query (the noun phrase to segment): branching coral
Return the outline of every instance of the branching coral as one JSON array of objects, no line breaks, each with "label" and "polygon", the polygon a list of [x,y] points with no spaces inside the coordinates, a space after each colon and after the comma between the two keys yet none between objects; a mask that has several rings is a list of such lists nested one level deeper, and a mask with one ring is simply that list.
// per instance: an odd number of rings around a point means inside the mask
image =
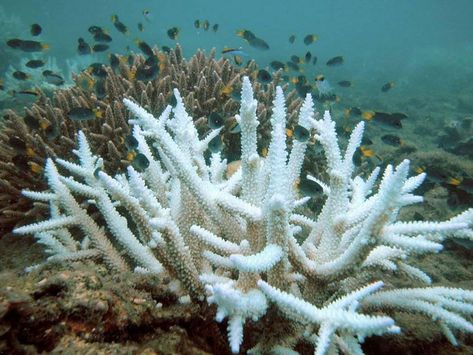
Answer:
[{"label": "branching coral", "polygon": [[[423,201],[412,192],[424,181],[425,174],[408,177],[409,161],[405,160],[396,167],[387,166],[377,188],[375,188],[380,169],[376,168],[366,180],[354,176],[353,155],[361,143],[363,122],[355,126],[344,154],[339,146],[334,123],[327,111],[321,120],[315,120],[312,98],[308,94],[299,112],[298,125],[300,130],[315,130],[315,136],[324,148],[329,179],[322,184],[327,200],[318,216],[304,216],[297,211],[309,199],[299,196],[295,187],[308,143],[306,139],[294,140],[289,153],[286,142],[286,108],[282,89],[277,87],[271,116],[272,134],[267,157],[259,156],[257,148],[257,105],[249,79],[243,78],[240,113],[236,118],[241,128],[241,167],[231,178],[225,179],[226,160],[214,152],[208,165],[203,154],[209,142],[220,133],[216,129],[201,139],[177,89],[173,91],[177,101],[176,107],[167,106],[158,119],[130,99],[123,100],[132,115],[133,134],[139,143],[137,148],[150,164],[141,171],[128,167],[126,176],[118,173],[114,178],[103,170],[103,159],[93,155],[83,132],[78,134],[79,148],[74,151],[80,163],[48,159],[45,170],[50,190],[45,192],[24,191],[25,196],[50,204],[51,219],[15,229],[18,234],[31,233],[48,248],[51,260],[102,259],[112,270],[121,271],[133,266],[138,271],[172,276],[181,282],[183,292],[196,301],[205,299],[217,307],[216,320],[228,320],[228,338],[231,350],[236,353],[241,350],[245,323],[272,317],[291,325],[285,334],[265,333],[252,350],[253,354],[287,350],[302,341],[314,344],[316,354],[334,353],[338,350],[357,354],[362,353],[361,343],[366,336],[400,332],[388,309],[423,313],[433,318],[450,341],[456,343],[455,332],[473,332],[473,325],[468,319],[473,312],[473,291],[440,287],[422,287],[383,290],[383,282],[373,279],[373,271],[381,269],[409,275],[416,283],[430,285],[432,279],[415,265],[415,256],[440,251],[445,237],[472,238],[473,208],[445,222],[399,222],[396,217],[402,207]],[[101,227],[88,211],[88,207],[100,212]],[[297,236],[305,229],[307,238]],[[67,172],[61,175],[57,165]]]},{"label": "branching coral", "polygon": [[[40,203],[34,206],[20,194],[21,188],[37,189],[44,185],[40,168],[47,157],[73,158],[70,153],[74,145],[74,136],[78,129],[83,131],[95,152],[104,158],[104,165],[108,171],[124,170],[137,154],[126,147],[125,140],[130,130],[125,118],[126,110],[122,102],[124,97],[132,98],[153,113],[161,112],[172,99],[172,87],[178,88],[188,109],[197,122],[199,134],[204,135],[209,129],[205,121],[211,112],[219,112],[225,120],[223,139],[225,143],[224,151],[237,155],[238,145],[238,135],[228,133],[238,110],[238,100],[230,95],[240,90],[240,75],[255,73],[256,67],[254,62],[243,68],[234,67],[227,59],[215,59],[215,50],[206,56],[201,50],[188,60],[183,59],[182,49],[178,46],[168,54],[156,52],[160,69],[158,76],[151,81],[140,81],[135,78],[136,69],[146,61],[142,56],[131,56],[133,62],[130,66],[123,56],[118,68],[103,66],[102,78],[94,78],[89,72],[82,72],[75,77],[76,85],[66,90],[57,90],[52,99],[40,92],[37,102],[26,108],[24,116],[7,110],[4,121],[0,124],[0,219],[0,235],[8,232],[19,223],[41,217],[45,207]],[[269,138],[269,112],[267,108],[273,98],[276,85],[280,82],[279,74],[275,74],[271,83],[265,85],[255,84],[256,95],[260,103],[257,110],[262,122],[259,128],[260,142],[267,142]],[[67,116],[71,109],[78,107],[95,110],[97,118],[86,121],[73,121]],[[290,91],[289,110],[291,122],[295,122],[301,102],[295,91]],[[98,94],[97,85],[104,85],[105,93]]]}]

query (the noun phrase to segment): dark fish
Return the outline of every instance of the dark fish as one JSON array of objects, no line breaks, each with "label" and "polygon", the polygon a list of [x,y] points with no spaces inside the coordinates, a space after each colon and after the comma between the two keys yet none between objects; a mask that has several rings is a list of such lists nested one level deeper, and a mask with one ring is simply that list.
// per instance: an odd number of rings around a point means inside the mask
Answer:
[{"label": "dark fish", "polygon": [[17,91],[13,90],[11,94],[15,97],[26,98],[35,98],[39,96],[39,93],[35,90],[25,90]]},{"label": "dark fish", "polygon": [[94,87],[94,91],[98,99],[103,99],[106,95],[106,93],[105,80],[100,78],[95,82]]},{"label": "dark fish", "polygon": [[252,32],[248,30],[240,30],[236,32],[237,36],[238,36],[248,41],[255,39],[256,37],[253,32]]},{"label": "dark fish", "polygon": [[285,68],[285,64],[279,61],[272,61],[270,64],[271,68],[275,70],[283,69]]},{"label": "dark fish", "polygon": [[305,98],[307,94],[311,92],[312,91],[312,87],[309,85],[302,83],[297,83],[295,86],[296,90],[298,94],[301,98]]},{"label": "dark fish", "polygon": [[140,81],[149,81],[155,79],[156,77],[159,72],[159,67],[156,65],[149,66],[145,65],[140,65],[137,69],[136,71],[135,78]]},{"label": "dark fish", "polygon": [[326,63],[327,66],[338,66],[342,64],[343,64],[344,61],[343,56],[337,56],[328,60]]},{"label": "dark fish", "polygon": [[233,125],[231,127],[229,131],[232,134],[236,134],[241,132],[241,127],[238,122],[235,121]]},{"label": "dark fish", "polygon": [[163,52],[168,53],[168,55],[171,51],[171,48],[167,46],[162,46],[161,48]]},{"label": "dark fish", "polygon": [[219,24],[214,24],[212,27],[213,32],[217,32],[219,27]]},{"label": "dark fish", "polygon": [[128,150],[133,150],[137,148],[139,143],[135,137],[131,134],[130,134],[125,137],[125,145]]},{"label": "dark fish", "polygon": [[297,125],[294,130],[293,134],[295,139],[301,142],[305,142],[306,141],[310,138],[310,134],[309,130],[304,127],[300,125]]},{"label": "dark fish", "polygon": [[146,55],[149,56],[153,56],[154,54],[151,47],[145,42],[137,39],[135,42],[135,43],[140,50]]},{"label": "dark fish", "polygon": [[300,67],[298,65],[291,61],[290,61],[286,62],[286,63],[289,69],[296,71],[300,71]]},{"label": "dark fish", "polygon": [[196,19],[194,22],[194,26],[197,30],[198,29],[201,27],[201,23],[199,19]]},{"label": "dark fish", "polygon": [[271,82],[272,78],[271,74],[266,70],[264,69],[260,69],[257,74],[257,78],[260,82],[265,84]]},{"label": "dark fish", "polygon": [[40,42],[31,40],[26,40],[14,39],[8,41],[7,44],[8,45],[13,48],[23,50],[21,51],[28,52],[40,52],[48,49],[50,47],[46,44],[44,44]]},{"label": "dark fish", "polygon": [[127,60],[128,65],[131,66],[135,63],[134,62],[135,58],[133,54],[129,54],[131,55],[128,55]]},{"label": "dark fish", "polygon": [[104,31],[101,27],[97,26],[93,26],[95,25],[88,27],[88,32],[92,34],[101,33],[99,32],[104,32]]},{"label": "dark fish", "polygon": [[94,34],[93,37],[96,42],[107,43],[111,42],[112,41],[112,37],[106,33],[104,32],[98,32]]},{"label": "dark fish", "polygon": [[155,55],[151,55],[145,60],[144,65],[147,66],[155,66],[159,64],[158,59]]},{"label": "dark fish", "polygon": [[205,31],[208,31],[210,25],[208,20],[205,20],[204,22],[203,20],[202,27]]},{"label": "dark fish", "polygon": [[299,56],[295,55],[292,55],[291,57],[291,61],[296,64],[301,64],[302,62]]},{"label": "dark fish", "polygon": [[103,64],[101,63],[92,63],[88,68],[89,73],[97,77],[103,78],[107,76],[107,72],[106,71],[103,67]]},{"label": "dark fish", "polygon": [[357,107],[351,107],[350,110],[352,114],[360,116],[362,113],[361,109]]},{"label": "dark fish", "polygon": [[314,42],[317,41],[318,37],[318,36],[314,34],[310,34],[305,36],[303,41],[305,45],[309,45]]},{"label": "dark fish", "polygon": [[47,82],[54,85],[59,86],[64,84],[64,79],[60,75],[55,73],[50,70],[44,70],[42,73],[43,77],[45,78]]},{"label": "dark fish", "polygon": [[381,139],[383,142],[389,145],[397,147],[401,145],[401,138],[396,135],[388,134],[383,136],[382,135]]},{"label": "dark fish", "polygon": [[36,59],[32,59],[25,64],[26,66],[27,67],[35,69],[35,68],[39,68],[45,65],[45,62],[42,60]]},{"label": "dark fish", "polygon": [[91,48],[88,43],[85,42],[83,38],[79,38],[78,41],[78,46],[77,48],[79,55],[86,55],[91,53]]},{"label": "dark fish", "polygon": [[27,147],[26,144],[20,137],[16,136],[11,136],[8,141],[9,145],[16,150],[20,152],[24,152],[25,151]]},{"label": "dark fish", "polygon": [[21,71],[16,71],[11,75],[16,79],[22,81],[29,79],[30,77],[29,75]]},{"label": "dark fish", "polygon": [[133,160],[132,163],[133,169],[134,167],[137,171],[141,172],[147,169],[148,168],[150,163],[148,159],[144,154],[140,153],[139,152]]},{"label": "dark fish", "polygon": [[295,41],[296,37],[295,35],[291,35],[289,38],[289,41],[292,45]]},{"label": "dark fish", "polygon": [[338,84],[339,86],[343,87],[347,88],[345,87],[350,87],[352,86],[352,82],[347,80],[342,80],[344,81],[339,81]]},{"label": "dark fish", "polygon": [[40,25],[35,23],[36,24],[31,25],[30,32],[32,36],[37,36],[42,33],[42,29]]},{"label": "dark fish", "polygon": [[28,115],[23,118],[25,124],[32,129],[36,129],[36,130],[40,128],[39,120],[33,116],[29,115]]},{"label": "dark fish", "polygon": [[306,63],[309,63],[312,57],[312,55],[310,51],[307,51],[304,58]]},{"label": "dark fish", "polygon": [[223,147],[223,144],[221,135],[218,135],[212,139],[209,143],[208,146],[209,150],[213,153],[217,153],[221,151]]},{"label": "dark fish", "polygon": [[378,112],[374,112],[374,114],[373,118],[375,122],[378,122],[398,129],[402,128],[402,125],[401,120],[407,118],[407,115],[406,115],[402,113],[390,113]]},{"label": "dark fish", "polygon": [[115,28],[120,32],[124,34],[128,34],[128,29],[119,19],[117,15],[112,15],[112,23],[113,23]]},{"label": "dark fish", "polygon": [[322,194],[323,190],[321,186],[315,182],[306,178],[301,178],[299,184],[299,188],[301,193],[305,196],[311,197],[315,197]]},{"label": "dark fish", "polygon": [[373,143],[373,141],[366,135],[364,135],[361,142],[362,145],[372,145]]},{"label": "dark fish", "polygon": [[388,91],[395,86],[395,83],[393,82],[389,82],[385,84],[381,87],[381,91],[383,92],[387,92]]},{"label": "dark fish", "polygon": [[141,22],[137,24],[138,29],[141,33],[142,32],[144,31],[144,27],[142,23]]},{"label": "dark fish", "polygon": [[117,55],[116,55],[112,53],[110,55],[109,53],[110,64],[111,68],[115,71],[119,66],[120,62],[120,60]]},{"label": "dark fish", "polygon": [[175,39],[177,38],[179,33],[179,29],[177,27],[173,27],[169,29],[168,28],[167,33],[168,37],[173,40],[177,40]]},{"label": "dark fish", "polygon": [[14,165],[19,168],[23,170],[29,170],[28,159],[25,155],[21,154],[19,154],[14,156],[13,156],[11,160]]},{"label": "dark fish", "polygon": [[263,39],[256,37],[248,41],[249,45],[255,48],[262,50],[267,50],[270,48],[268,44]]},{"label": "dark fish", "polygon": [[208,117],[208,124],[209,128],[213,129],[217,129],[223,126],[224,122],[224,120],[222,116],[218,113],[216,112],[212,112]]},{"label": "dark fish", "polygon": [[96,118],[96,115],[94,111],[88,108],[84,107],[74,107],[76,108],[72,108],[68,113],[68,116],[70,120],[77,121],[85,121],[90,120]]},{"label": "dark fish", "polygon": [[99,44],[95,44],[92,48],[93,52],[103,52],[109,49],[109,45],[101,43]]},{"label": "dark fish", "polygon": [[318,59],[317,56],[313,56],[312,60],[312,64],[315,65],[316,65]]}]

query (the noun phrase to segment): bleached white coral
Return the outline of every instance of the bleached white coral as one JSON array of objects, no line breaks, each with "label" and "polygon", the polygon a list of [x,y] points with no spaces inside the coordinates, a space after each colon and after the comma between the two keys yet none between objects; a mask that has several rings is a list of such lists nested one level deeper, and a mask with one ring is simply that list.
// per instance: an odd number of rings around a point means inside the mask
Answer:
[{"label": "bleached white coral", "polygon": [[[139,143],[137,150],[150,163],[139,171],[130,167],[125,175],[111,176],[102,171],[102,160],[92,154],[83,133],[79,133],[78,164],[57,160],[73,177],[60,175],[53,160],[48,160],[45,172],[51,190],[45,193],[24,192],[31,198],[51,202],[51,220],[15,229],[15,233],[34,233],[53,255],[53,259],[102,258],[112,269],[125,270],[135,266],[137,271],[174,275],[193,300],[206,300],[217,307],[217,321],[228,320],[228,339],[233,353],[240,352],[245,324],[271,316],[275,305],[289,322],[297,323],[286,335],[266,333],[253,348],[254,353],[290,351],[289,347],[300,341],[313,343],[317,354],[335,353],[339,350],[359,354],[364,337],[374,334],[395,333],[400,330],[384,308],[424,313],[436,319],[447,338],[456,344],[454,331],[473,332],[473,325],[469,320],[473,306],[473,291],[433,287],[384,290],[382,280],[365,284],[372,270],[381,268],[410,275],[414,282],[431,283],[430,277],[415,265],[415,255],[439,252],[446,237],[472,238],[473,209],[444,222],[398,222],[397,217],[402,207],[422,201],[413,192],[423,181],[425,174],[408,177],[409,160],[394,167],[388,164],[377,186],[380,169],[376,167],[366,180],[354,174],[353,155],[361,143],[363,122],[356,126],[343,153],[339,145],[334,122],[327,111],[321,120],[316,120],[311,95],[306,97],[299,116],[300,129],[313,130],[326,153],[328,182],[312,178],[323,187],[326,200],[319,216],[304,216],[297,211],[308,199],[300,196],[296,186],[308,142],[304,139],[293,141],[290,152],[286,143],[286,112],[283,91],[277,87],[271,120],[272,134],[267,156],[262,158],[257,151],[257,106],[249,78],[243,78],[241,107],[237,119],[241,128],[241,166],[231,178],[225,179],[223,172],[227,163],[218,153],[213,153],[208,166],[204,154],[207,144],[221,132],[215,129],[201,140],[178,92],[174,91],[177,103],[174,109],[168,106],[157,119],[129,99],[123,100],[132,115],[133,134]],[[100,227],[85,209],[92,203],[101,213],[105,226]],[[83,231],[85,243],[75,243],[68,231],[72,225]],[[295,236],[304,229],[306,238]]]}]

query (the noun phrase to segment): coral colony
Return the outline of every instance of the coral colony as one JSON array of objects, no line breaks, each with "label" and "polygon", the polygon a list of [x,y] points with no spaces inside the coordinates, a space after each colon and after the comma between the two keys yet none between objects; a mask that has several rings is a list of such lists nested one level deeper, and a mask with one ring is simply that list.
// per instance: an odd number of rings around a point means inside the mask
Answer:
[{"label": "coral colony", "polygon": [[[78,133],[77,164],[59,159],[46,161],[45,172],[50,189],[46,192],[23,191],[24,195],[50,204],[50,219],[14,229],[19,234],[34,234],[51,255],[47,261],[102,260],[111,270],[124,271],[134,266],[135,271],[169,276],[180,281],[181,287],[173,290],[195,302],[206,300],[217,307],[216,320],[228,322],[228,339],[232,352],[239,353],[246,323],[270,320],[264,334],[249,352],[256,353],[279,352],[296,353],[291,349],[300,341],[313,343],[316,355],[339,351],[362,354],[361,344],[366,336],[399,333],[400,329],[387,312],[394,310],[423,313],[435,321],[450,342],[457,345],[456,332],[473,332],[473,324],[467,320],[473,312],[473,292],[456,288],[430,287],[431,277],[415,266],[416,256],[439,252],[446,237],[473,239],[473,208],[445,222],[401,222],[396,219],[401,208],[423,200],[412,192],[423,182],[425,174],[408,177],[409,161],[405,160],[396,167],[387,166],[378,184],[380,169],[376,168],[366,180],[358,176],[352,178],[354,171],[353,156],[361,141],[364,126],[361,121],[353,131],[344,154],[340,151],[334,123],[327,111],[321,120],[316,120],[311,96],[307,95],[299,113],[298,131],[308,133],[315,129],[315,138],[323,146],[328,165],[329,181],[323,182],[308,176],[322,187],[327,200],[318,216],[306,216],[301,213],[308,198],[298,196],[297,184],[308,143],[307,135],[294,140],[290,153],[286,147],[286,109],[282,89],[277,87],[271,119],[272,136],[267,156],[263,158],[257,154],[257,105],[249,79],[244,76],[240,112],[237,117],[241,130],[241,166],[230,178],[225,175],[227,163],[218,153],[212,153],[209,165],[203,155],[210,141],[221,134],[218,128],[200,141],[192,119],[187,113],[178,90],[173,90],[178,103],[174,109],[169,105],[157,119],[131,100],[125,99],[124,103],[132,115],[133,134],[137,141],[141,164],[128,167],[126,175],[109,176],[102,168],[104,160],[92,154],[84,134]],[[406,274],[422,286],[417,288],[389,289],[373,275],[380,270]]]}]

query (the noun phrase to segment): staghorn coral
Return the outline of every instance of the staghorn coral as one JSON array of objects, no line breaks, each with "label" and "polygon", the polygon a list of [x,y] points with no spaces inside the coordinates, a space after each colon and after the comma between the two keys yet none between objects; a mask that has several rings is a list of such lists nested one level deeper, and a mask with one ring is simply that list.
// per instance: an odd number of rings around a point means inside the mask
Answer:
[{"label": "staghorn coral", "polygon": [[[225,132],[231,127],[238,108],[238,101],[231,97],[231,92],[239,92],[241,75],[252,74],[257,70],[254,61],[244,68],[234,67],[227,58],[215,59],[215,49],[207,56],[200,50],[187,61],[183,56],[180,45],[169,53],[155,52],[159,60],[160,73],[154,80],[146,82],[134,79],[137,68],[145,62],[145,58],[139,55],[134,56],[131,67],[123,56],[116,74],[109,66],[104,66],[106,78],[96,80],[87,70],[75,76],[76,85],[66,90],[57,90],[51,100],[42,91],[37,102],[25,109],[25,116],[33,117],[37,127],[25,124],[24,117],[10,110],[6,111],[5,119],[0,124],[0,235],[7,233],[18,223],[41,217],[46,209],[40,202],[32,206],[30,201],[21,196],[20,191],[25,188],[30,189],[45,188],[40,169],[47,157],[57,157],[70,158],[77,130],[82,130],[86,135],[94,151],[103,157],[105,166],[110,171],[123,170],[134,157],[133,152],[129,152],[124,143],[126,137],[130,132],[122,99],[126,97],[132,98],[154,113],[160,112],[172,99],[172,88],[178,88],[190,112],[195,118],[201,134],[205,134],[208,130],[206,119],[211,112],[218,112],[226,119]],[[275,73],[272,83],[265,85],[255,83],[256,96],[260,102],[257,111],[261,118],[259,133],[261,142],[268,142],[269,114],[267,108],[274,96],[275,88],[280,81],[280,73]],[[96,110],[102,118],[78,122],[68,119],[68,112],[75,107],[85,107]],[[290,120],[289,127],[295,120],[301,101],[293,89],[288,95]],[[226,133],[224,137],[226,154],[238,156],[238,136]],[[97,97],[96,86],[104,81],[105,95]],[[12,138],[24,143],[20,148],[12,145]]]},{"label": "staghorn coral", "polygon": [[[50,190],[42,192],[24,191],[25,196],[50,204],[50,219],[15,229],[16,233],[34,235],[50,252],[49,262],[90,259],[103,261],[111,270],[124,271],[133,266],[136,271],[179,280],[182,288],[174,291],[196,302],[206,299],[217,308],[216,321],[227,319],[228,340],[233,353],[241,351],[245,323],[263,320],[281,323],[286,332],[282,334],[279,327],[269,327],[253,346],[252,353],[292,352],[295,345],[301,341],[314,346],[316,355],[342,352],[362,354],[361,344],[367,336],[400,333],[390,312],[394,310],[424,314],[432,318],[452,344],[457,345],[456,332],[472,333],[473,291],[431,285],[432,281],[426,273],[415,266],[417,256],[439,252],[442,248],[441,242],[448,237],[472,239],[473,208],[444,222],[401,222],[396,219],[402,207],[423,201],[412,192],[425,180],[425,173],[408,178],[409,161],[405,160],[396,167],[387,165],[377,189],[375,185],[381,169],[376,168],[366,180],[354,175],[353,156],[361,143],[364,125],[360,122],[352,132],[345,153],[340,149],[334,123],[326,110],[323,119],[315,120],[312,97],[308,94],[298,116],[299,129],[313,130],[326,155],[328,182],[310,177],[320,184],[327,197],[319,216],[305,216],[297,212],[309,199],[299,197],[295,186],[309,141],[296,139],[289,154],[286,142],[286,109],[282,88],[277,88],[271,117],[272,133],[267,157],[261,157],[257,150],[257,105],[249,79],[243,78],[241,107],[237,119],[241,127],[241,168],[227,180],[224,176],[227,161],[215,152],[207,166],[204,155],[208,142],[220,133],[219,128],[200,140],[193,121],[186,111],[178,90],[173,91],[177,101],[174,110],[168,105],[158,119],[129,99],[123,100],[132,115],[133,134],[139,143],[138,150],[150,162],[141,172],[129,166],[126,174],[111,176],[103,170],[103,159],[93,154],[84,133],[80,132],[77,151],[78,164],[61,159],[47,159],[45,171]],[[380,269],[412,278],[412,287],[382,290],[384,282],[374,279]],[[93,219],[86,209],[91,206],[98,210],[102,218],[102,227]]]}]

